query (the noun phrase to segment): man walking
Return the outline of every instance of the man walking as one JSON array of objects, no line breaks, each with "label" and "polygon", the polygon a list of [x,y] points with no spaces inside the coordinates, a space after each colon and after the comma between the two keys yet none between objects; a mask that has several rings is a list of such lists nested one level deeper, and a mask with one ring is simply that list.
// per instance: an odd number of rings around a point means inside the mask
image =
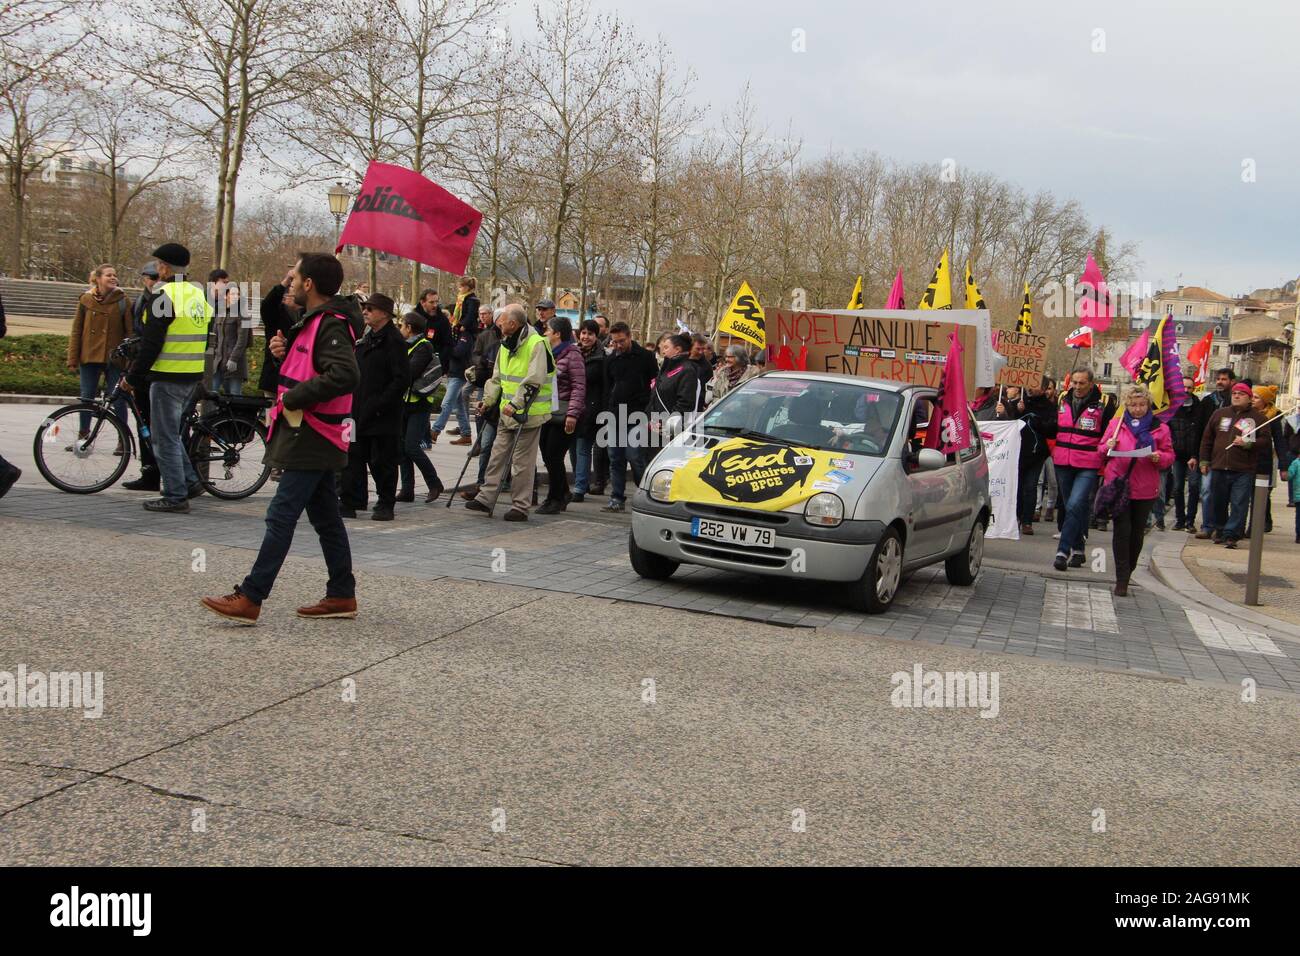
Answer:
[{"label": "man walking", "polygon": [[336,257],[326,254],[304,254],[294,269],[288,293],[304,311],[286,335],[277,331],[271,349],[281,363],[276,403],[269,413],[267,464],[284,470],[266,514],[266,533],[251,572],[230,595],[202,599],[202,604],[214,613],[247,626],[255,623],[291,546],[295,528],[304,509],[319,538],[329,574],[325,598],[314,605],[298,608],[300,618],[354,618],[357,610],[349,541],[340,516],[334,474],[348,461],[345,422],[352,410],[352,392],[360,379],[346,317],[334,310],[332,299],[342,285],[343,269]]},{"label": "man walking", "polygon": [[[498,428],[492,448],[485,480],[476,497],[466,503],[467,510],[488,514],[508,469],[513,507],[504,516],[505,521],[527,521],[532,498],[541,428],[552,414],[555,365],[546,339],[529,326],[523,305],[510,304],[501,311],[501,329],[503,334],[491,376],[484,385],[484,408],[500,404]],[[526,393],[533,390],[536,394],[528,405]],[[515,442],[513,456],[510,452],[511,441]]]},{"label": "man walking", "polygon": [[[1235,372],[1230,368],[1224,367],[1215,372],[1215,390],[1203,398],[1198,405],[1198,428],[1197,435],[1198,447],[1203,437],[1210,418],[1218,411],[1230,405],[1230,394],[1236,379]],[[1212,538],[1222,530],[1215,524],[1216,514],[1213,502],[1213,488],[1214,472],[1200,468],[1201,479],[1200,494],[1202,530],[1206,539]]]},{"label": "man walking", "polygon": [[204,289],[185,280],[183,270],[190,264],[190,251],[178,243],[167,243],[153,251],[161,281],[148,295],[145,325],[139,350],[126,379],[125,389],[134,394],[148,388],[150,438],[161,478],[162,498],[143,501],[145,511],[168,513],[187,513],[190,509],[188,499],[202,492],[198,477],[183,446],[181,434],[183,416],[204,373],[206,344],[213,313]]},{"label": "man walking", "polygon": [[1071,372],[1071,389],[1062,397],[1057,414],[1057,436],[1053,459],[1059,491],[1060,516],[1060,536],[1054,567],[1059,571],[1081,566],[1084,559],[1083,543],[1088,529],[1092,500],[1103,458],[1099,442],[1109,421],[1101,391],[1088,368]]},{"label": "man walking", "polygon": [[1252,496],[1254,479],[1259,457],[1271,455],[1272,440],[1270,429],[1261,427],[1267,421],[1262,414],[1252,409],[1252,389],[1242,381],[1232,385],[1229,405],[1215,412],[1210,418],[1202,437],[1200,451],[1200,469],[1202,476],[1213,471],[1214,534],[1204,531],[1195,535],[1199,539],[1211,538],[1215,544],[1223,544],[1226,549],[1235,549],[1243,533]]},{"label": "man walking", "polygon": [[612,325],[610,331],[610,351],[605,369],[607,394],[603,406],[609,413],[603,426],[598,427],[596,438],[597,445],[607,447],[609,458],[611,498],[601,511],[614,513],[624,511],[627,468],[631,466],[634,482],[640,484],[645,466],[644,450],[647,440],[645,425],[634,424],[633,417],[641,418],[650,401],[651,385],[659,371],[654,355],[647,349],[634,342],[627,322],[618,321]]},{"label": "man walking", "polygon": [[368,331],[356,346],[356,358],[360,373],[360,382],[353,399],[355,428],[343,490],[342,515],[349,518],[356,518],[356,509],[365,506],[368,495],[367,467],[375,481],[377,502],[371,518],[377,521],[393,521],[401,454],[401,434],[404,398],[410,383],[408,348],[393,321],[393,300],[376,292],[361,306]]},{"label": "man walking", "polygon": [[448,367],[452,339],[450,322],[446,314],[439,305],[439,293],[433,288],[422,290],[416,307],[412,312],[423,319],[426,329],[426,335],[432,342],[434,351],[444,369]]},{"label": "man walking", "polygon": [[1168,423],[1170,428],[1175,457],[1171,468],[1172,490],[1176,522],[1172,530],[1195,533],[1202,479],[1198,465],[1201,438],[1203,433],[1200,417],[1200,402],[1192,398],[1193,377],[1184,374],[1184,386],[1189,397],[1177,410]]},{"label": "man walking", "polygon": [[1055,437],[1057,428],[1056,409],[1046,394],[1046,379],[1037,386],[1028,386],[1022,391],[1014,386],[1006,388],[1005,401],[997,406],[998,417],[1005,420],[1020,420],[1025,422],[1020,434],[1020,448],[1018,466],[1017,518],[1021,535],[1034,535],[1033,524],[1040,474],[1049,454],[1048,440]]}]

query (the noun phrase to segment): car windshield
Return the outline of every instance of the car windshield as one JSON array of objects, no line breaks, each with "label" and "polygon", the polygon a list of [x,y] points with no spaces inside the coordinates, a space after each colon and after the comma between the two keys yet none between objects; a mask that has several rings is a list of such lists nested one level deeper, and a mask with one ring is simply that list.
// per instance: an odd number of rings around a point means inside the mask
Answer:
[{"label": "car windshield", "polygon": [[735,434],[753,432],[798,446],[826,450],[841,450],[876,456],[884,454],[899,415],[902,399],[898,393],[862,385],[830,381],[762,376],[745,383],[706,412],[696,427],[708,434]]}]

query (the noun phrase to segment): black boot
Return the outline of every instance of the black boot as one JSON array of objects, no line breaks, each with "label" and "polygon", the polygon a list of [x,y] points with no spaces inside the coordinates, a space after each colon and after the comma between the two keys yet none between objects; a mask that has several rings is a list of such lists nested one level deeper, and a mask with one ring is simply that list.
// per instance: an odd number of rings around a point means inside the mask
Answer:
[{"label": "black boot", "polygon": [[160,482],[160,472],[155,468],[144,468],[137,479],[123,483],[122,487],[128,490],[137,491],[148,491],[157,492],[161,491]]}]

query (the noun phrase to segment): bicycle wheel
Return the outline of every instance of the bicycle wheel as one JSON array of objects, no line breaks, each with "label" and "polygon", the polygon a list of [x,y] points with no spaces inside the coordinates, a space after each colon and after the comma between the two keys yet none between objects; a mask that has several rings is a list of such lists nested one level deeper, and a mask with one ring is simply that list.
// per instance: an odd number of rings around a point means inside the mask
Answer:
[{"label": "bicycle wheel", "polygon": [[[42,422],[34,437],[33,454],[38,470],[47,481],[62,491],[75,494],[89,494],[101,491],[117,482],[125,472],[130,462],[132,445],[127,428],[116,415],[100,406],[86,403],[60,407]],[[80,418],[83,414],[88,416],[88,428],[85,439],[80,437]]]},{"label": "bicycle wheel", "polygon": [[270,466],[264,463],[266,448],[266,429],[259,421],[223,413],[209,418],[202,418],[195,422],[190,448],[190,458],[205,490],[219,499],[234,500],[252,495],[263,486],[270,474]]}]

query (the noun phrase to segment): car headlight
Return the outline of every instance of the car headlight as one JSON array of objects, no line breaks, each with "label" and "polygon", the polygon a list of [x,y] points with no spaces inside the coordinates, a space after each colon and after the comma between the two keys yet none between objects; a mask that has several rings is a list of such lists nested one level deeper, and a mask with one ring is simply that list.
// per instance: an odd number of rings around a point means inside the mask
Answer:
[{"label": "car headlight", "polygon": [[669,495],[673,477],[673,470],[664,469],[655,473],[651,479],[648,489],[648,496],[655,500],[666,503],[670,500]]},{"label": "car headlight", "polygon": [[830,527],[838,526],[843,520],[844,508],[842,500],[835,494],[827,492],[822,492],[809,499],[805,507],[805,520],[811,524]]}]

